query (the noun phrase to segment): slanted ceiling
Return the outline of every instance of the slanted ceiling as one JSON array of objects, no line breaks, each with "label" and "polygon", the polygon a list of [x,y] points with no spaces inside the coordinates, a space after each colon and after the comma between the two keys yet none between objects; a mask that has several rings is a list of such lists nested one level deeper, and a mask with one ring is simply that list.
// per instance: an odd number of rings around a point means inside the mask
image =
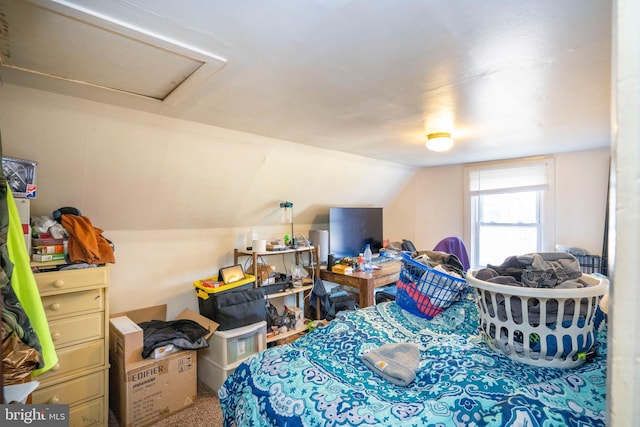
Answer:
[{"label": "slanted ceiling", "polygon": [[175,104],[195,94],[198,84],[210,78],[226,64],[225,59],[170,41],[163,37],[79,8],[70,8],[60,3],[48,2],[27,2],[20,0],[3,0],[2,5],[2,32],[0,57],[4,73],[14,71],[41,77],[40,83],[44,85],[73,86],[75,91],[81,91],[97,100],[116,97],[127,98],[136,97],[140,103],[156,104],[159,108],[164,104]]},{"label": "slanted ceiling", "polygon": [[[502,0],[480,1],[458,0],[389,1],[351,0],[254,0],[232,1],[192,0],[0,0],[2,26],[0,78],[5,85],[16,85],[267,137],[417,167],[427,167],[605,148],[610,146],[611,2],[600,0],[570,0],[556,1]],[[450,131],[456,143],[450,151],[437,154],[424,149],[427,133]]]}]

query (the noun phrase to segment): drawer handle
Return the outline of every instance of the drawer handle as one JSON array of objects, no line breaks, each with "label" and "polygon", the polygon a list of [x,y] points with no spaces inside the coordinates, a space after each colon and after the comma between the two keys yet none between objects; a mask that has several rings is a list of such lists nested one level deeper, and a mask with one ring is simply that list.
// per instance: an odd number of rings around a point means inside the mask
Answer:
[{"label": "drawer handle", "polygon": [[59,289],[63,287],[64,287],[64,280],[55,280],[53,284],[54,287]]},{"label": "drawer handle", "polygon": [[54,396],[48,400],[48,403],[53,404],[57,404],[59,402],[59,398],[56,396]]},{"label": "drawer handle", "polygon": [[50,305],[50,308],[52,311],[56,311],[60,310],[60,304],[58,303],[54,303]]},{"label": "drawer handle", "polygon": [[55,341],[60,339],[61,338],[61,334],[59,332],[56,332],[52,333],[52,339]]},{"label": "drawer handle", "polygon": [[57,363],[50,369],[53,371],[55,371],[59,369],[60,368],[60,364],[58,363]]}]

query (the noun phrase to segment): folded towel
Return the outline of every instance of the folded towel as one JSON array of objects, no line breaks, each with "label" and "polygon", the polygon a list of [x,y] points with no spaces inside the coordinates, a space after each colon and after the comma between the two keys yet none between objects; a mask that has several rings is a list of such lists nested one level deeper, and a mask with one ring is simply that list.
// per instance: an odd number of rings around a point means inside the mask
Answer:
[{"label": "folded towel", "polygon": [[385,344],[374,350],[372,350],[362,356],[362,360],[371,370],[394,384],[401,386],[408,386],[415,378],[417,369],[419,364],[420,356],[418,347],[414,344],[408,343],[395,343],[393,344]]}]

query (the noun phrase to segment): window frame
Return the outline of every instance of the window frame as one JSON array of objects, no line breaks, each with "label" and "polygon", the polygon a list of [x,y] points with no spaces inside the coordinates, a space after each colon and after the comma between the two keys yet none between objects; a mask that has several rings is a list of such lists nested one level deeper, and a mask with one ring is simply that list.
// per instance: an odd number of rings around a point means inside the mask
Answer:
[{"label": "window frame", "polygon": [[[486,171],[519,168],[546,165],[546,189],[542,191],[524,188],[500,189],[488,193],[513,193],[528,191],[537,191],[537,218],[539,223],[536,227],[538,231],[538,251],[554,251],[556,234],[555,183],[555,160],[550,157],[542,157],[507,161],[499,161],[466,165],[464,169],[464,240],[469,243],[471,268],[478,268],[483,266],[478,265],[480,244],[478,236],[480,228],[477,220],[482,216],[473,214],[480,208],[477,204],[481,195],[471,191],[471,174]],[[511,226],[519,226],[511,223],[502,225]]]}]

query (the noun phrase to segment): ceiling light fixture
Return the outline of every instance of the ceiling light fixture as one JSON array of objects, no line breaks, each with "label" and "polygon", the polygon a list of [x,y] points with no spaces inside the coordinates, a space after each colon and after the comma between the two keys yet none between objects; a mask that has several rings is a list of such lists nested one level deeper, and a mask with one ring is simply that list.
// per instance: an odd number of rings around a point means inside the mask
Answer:
[{"label": "ceiling light fixture", "polygon": [[434,133],[431,133],[427,135],[426,147],[430,150],[437,152],[441,152],[446,151],[452,148],[454,142],[452,138],[450,132],[438,132]]}]

